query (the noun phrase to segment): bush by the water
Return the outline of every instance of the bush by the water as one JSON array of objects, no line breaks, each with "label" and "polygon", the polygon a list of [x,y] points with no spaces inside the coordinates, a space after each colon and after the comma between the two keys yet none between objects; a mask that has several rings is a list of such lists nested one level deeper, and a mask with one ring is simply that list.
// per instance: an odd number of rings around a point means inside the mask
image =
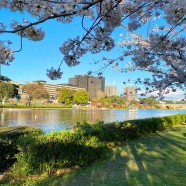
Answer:
[{"label": "bush by the water", "polygon": [[[32,174],[37,174],[45,172],[50,173],[58,169],[78,165],[82,166],[91,164],[94,161],[103,157],[106,149],[106,142],[121,142],[138,137],[159,131],[182,124],[186,122],[186,114],[178,114],[176,115],[159,118],[151,118],[121,122],[117,122],[106,124],[102,122],[98,122],[94,124],[86,124],[79,125],[72,131],[53,132],[49,134],[33,133],[28,132],[27,134],[23,133],[18,134],[12,129],[13,134],[8,130],[0,133],[1,152],[5,152],[0,155],[0,159],[4,159],[3,167],[8,167],[14,163],[11,169],[11,173],[16,177],[23,177]],[[16,163],[14,157],[15,153],[16,155]],[[10,147],[9,144],[9,139],[10,141]]]},{"label": "bush by the water", "polygon": [[63,131],[59,132],[53,132],[49,134],[42,135],[36,136],[28,135],[20,138],[18,148],[19,146],[19,154],[16,155],[17,161],[14,165],[12,170],[15,176],[23,177],[32,174],[36,174],[44,172],[50,173],[50,172],[60,168],[69,167],[76,165],[81,165],[79,166],[87,165],[102,157],[104,153],[105,145],[103,142],[99,141],[96,137],[84,136],[77,132],[72,132]]},{"label": "bush by the water", "polygon": [[77,126],[76,131],[81,132],[86,136],[95,136],[99,138],[99,140],[107,142],[112,142],[116,141],[120,142],[124,141],[138,137],[159,131],[162,131],[166,129],[166,128],[170,128],[179,125],[183,123],[186,123],[186,114],[176,114],[178,115],[167,116],[159,118],[151,118],[134,120],[121,122],[116,122],[105,124],[102,122],[98,122],[94,124],[89,124],[87,123],[80,125]]},{"label": "bush by the water", "polygon": [[18,148],[17,143],[18,145],[18,140],[20,136],[23,136],[27,134],[34,135],[42,134],[43,133],[39,128],[27,127],[8,127],[4,128],[0,128],[0,172],[2,172],[11,167],[13,163],[15,163],[16,160],[15,155],[16,154],[19,152],[17,148]]}]

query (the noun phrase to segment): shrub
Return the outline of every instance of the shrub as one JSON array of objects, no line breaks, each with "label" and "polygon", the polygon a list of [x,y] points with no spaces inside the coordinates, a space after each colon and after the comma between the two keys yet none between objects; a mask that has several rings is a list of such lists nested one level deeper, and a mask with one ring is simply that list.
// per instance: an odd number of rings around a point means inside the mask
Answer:
[{"label": "shrub", "polygon": [[173,127],[181,124],[186,122],[186,114],[176,114],[178,115],[167,116],[160,118],[151,118],[135,120],[128,121],[122,122],[117,122],[106,124],[102,122],[98,122],[94,124],[87,124],[87,123],[77,126],[76,131],[80,131],[86,136],[94,136],[98,137],[101,141],[111,142],[115,141],[119,141],[119,142],[131,139],[159,131],[165,130],[167,128]]},{"label": "shrub", "polygon": [[104,143],[99,141],[96,137],[85,136],[80,133],[71,131],[72,132],[63,131],[61,132],[53,132],[50,134],[35,136],[28,135],[20,138],[19,143],[19,149],[20,153],[16,155],[17,161],[14,165],[12,169],[13,174],[17,177],[23,177],[32,174],[38,174],[44,172],[48,172],[49,174],[57,169],[66,167],[70,167],[76,165],[84,166],[89,164],[102,157],[103,157],[105,147]]},{"label": "shrub", "polygon": [[4,128],[0,128],[0,166],[0,172],[4,172],[7,169],[12,166],[13,162],[14,164],[16,160],[15,158],[15,154],[16,154],[19,152],[17,148],[17,142],[20,136],[22,136],[29,133],[30,134],[34,135],[35,134],[41,134],[42,132],[40,129],[31,127],[8,127]]}]

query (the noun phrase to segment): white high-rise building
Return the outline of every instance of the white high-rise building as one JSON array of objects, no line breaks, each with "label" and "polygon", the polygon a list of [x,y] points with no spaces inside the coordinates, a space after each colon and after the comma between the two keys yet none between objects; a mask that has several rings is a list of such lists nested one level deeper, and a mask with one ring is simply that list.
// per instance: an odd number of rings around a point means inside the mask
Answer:
[{"label": "white high-rise building", "polygon": [[110,86],[105,86],[105,95],[110,96],[118,95],[118,93],[117,86],[113,85],[108,85]]}]

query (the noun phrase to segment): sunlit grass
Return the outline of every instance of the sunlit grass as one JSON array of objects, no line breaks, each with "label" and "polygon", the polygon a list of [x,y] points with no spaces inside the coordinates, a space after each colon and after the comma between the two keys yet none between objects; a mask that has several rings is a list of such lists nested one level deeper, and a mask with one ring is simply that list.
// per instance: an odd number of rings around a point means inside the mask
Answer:
[{"label": "sunlit grass", "polygon": [[[164,132],[160,132],[143,138],[129,141],[124,144],[117,146],[111,145],[112,153],[107,160],[101,161],[90,167],[74,171],[70,173],[66,173],[57,177],[46,178],[37,182],[27,182],[27,185],[40,186],[40,185],[47,186],[57,185],[68,186],[114,186],[122,186],[126,185],[141,186],[163,186],[167,185],[176,186],[186,186],[186,125],[181,126]],[[3,182],[7,185],[11,185],[7,182]],[[19,185],[18,183],[14,183],[13,185]]]}]

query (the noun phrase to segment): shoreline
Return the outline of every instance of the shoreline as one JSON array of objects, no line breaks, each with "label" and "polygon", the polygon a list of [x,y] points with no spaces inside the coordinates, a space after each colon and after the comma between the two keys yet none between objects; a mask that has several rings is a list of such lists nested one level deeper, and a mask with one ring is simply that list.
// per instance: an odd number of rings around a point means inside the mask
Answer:
[{"label": "shoreline", "polygon": [[[130,109],[112,108],[104,108],[106,107],[101,108],[85,107],[75,107],[77,108],[69,107],[16,107],[18,108],[12,107],[3,107],[5,108],[0,108],[0,110],[98,110],[102,111],[106,110],[104,111],[117,110],[124,110],[128,111]],[[176,107],[170,107],[169,109],[164,107],[160,108],[139,108],[138,106],[138,110],[186,110],[186,107],[174,108]]]}]

